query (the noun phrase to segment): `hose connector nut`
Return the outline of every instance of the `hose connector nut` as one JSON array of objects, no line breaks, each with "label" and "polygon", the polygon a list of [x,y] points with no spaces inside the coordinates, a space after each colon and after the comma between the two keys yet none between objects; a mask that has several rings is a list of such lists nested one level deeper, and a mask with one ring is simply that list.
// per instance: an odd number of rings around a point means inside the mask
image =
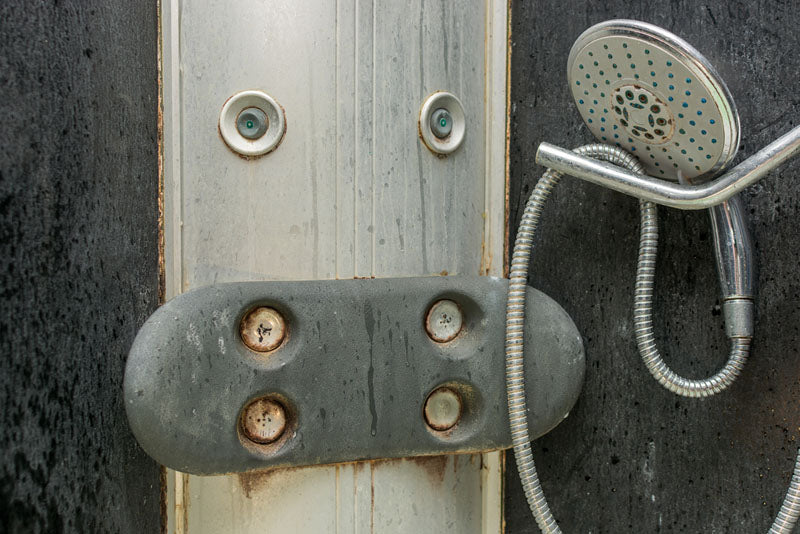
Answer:
[{"label": "hose connector nut", "polygon": [[723,311],[725,323],[726,335],[730,338],[752,338],[754,331],[754,303],[752,298],[744,297],[736,297],[723,300]]}]

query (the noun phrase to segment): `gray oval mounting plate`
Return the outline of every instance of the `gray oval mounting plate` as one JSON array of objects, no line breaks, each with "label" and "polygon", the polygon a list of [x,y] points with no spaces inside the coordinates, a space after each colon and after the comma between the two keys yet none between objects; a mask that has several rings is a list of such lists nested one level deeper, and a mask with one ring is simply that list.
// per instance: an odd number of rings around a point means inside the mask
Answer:
[{"label": "gray oval mounting plate", "polygon": [[[507,280],[492,277],[447,277],[289,282],[248,282],[209,286],[180,295],[157,310],[140,330],[131,349],[126,368],[124,394],[130,426],[143,448],[162,465],[193,474],[218,474],[272,467],[315,465],[359,460],[495,450],[512,446],[506,410],[504,355],[504,332]],[[539,291],[529,288],[526,324],[526,377],[531,435],[537,438],[557,425],[574,405],[583,382],[585,367],[582,341],[574,324],[560,305]],[[285,405],[288,422],[283,436],[272,444],[255,444],[243,436],[238,423],[244,406],[265,395]],[[283,315],[288,333],[281,347],[267,354],[250,351],[241,340],[238,327],[243,316],[256,306],[270,306]],[[426,425],[422,410],[427,396],[442,384],[458,392],[462,400],[462,415],[456,426],[442,433]],[[428,337],[423,323],[430,305],[441,299],[454,300],[463,312],[463,329],[451,342],[437,343]]]}]

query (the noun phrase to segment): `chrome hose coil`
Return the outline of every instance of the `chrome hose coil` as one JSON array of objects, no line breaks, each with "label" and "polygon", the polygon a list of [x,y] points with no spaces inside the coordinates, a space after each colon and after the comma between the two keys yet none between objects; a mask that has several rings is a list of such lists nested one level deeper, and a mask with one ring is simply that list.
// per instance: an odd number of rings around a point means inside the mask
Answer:
[{"label": "chrome hose coil", "polygon": [[[562,532],[549,508],[539,480],[532,454],[527,419],[527,405],[524,380],[524,322],[527,279],[534,234],[538,226],[545,202],[563,174],[548,168],[536,185],[526,205],[519,227],[512,255],[506,314],[506,379],[509,417],[514,453],[519,474],[528,504],[541,531],[545,534],[554,534]],[[688,381],[679,377],[668,368],[658,354],[652,332],[652,299],[657,241],[657,226],[655,206],[650,202],[641,201],[642,240],[637,271],[636,300],[637,341],[644,358],[643,347],[656,357],[645,358],[645,365],[661,384],[673,391],[667,384],[682,388],[693,396],[707,396],[723,390],[738,376],[749,349],[750,338],[733,338],[733,346],[728,364],[714,377],[698,381]],[[800,514],[800,450],[791,483],[781,508],[768,534],[791,534]],[[643,168],[635,158],[623,150],[605,144],[589,144],[574,150],[579,154],[604,160],[642,174]]]},{"label": "chrome hose coil", "polygon": [[[525,305],[527,279],[534,234],[539,222],[545,201],[562,176],[559,172],[548,169],[537,183],[525,207],[516,238],[511,261],[506,318],[506,378],[509,416],[513,447],[519,473],[527,501],[539,527],[543,533],[552,534],[561,532],[549,508],[539,481],[532,455],[527,419],[527,408],[524,384],[524,362],[523,358]],[[604,160],[626,168],[636,173],[643,173],[643,167],[634,157],[623,150],[605,144],[590,144],[574,150],[579,154]]]},{"label": "chrome hose coil", "polygon": [[800,449],[798,449],[798,454],[795,465],[793,476],[791,480],[790,485],[778,514],[769,530],[768,534],[791,534],[800,516]]},{"label": "chrome hose coil", "polygon": [[709,378],[693,380],[681,377],[669,368],[662,358],[656,345],[652,317],[658,235],[657,212],[655,204],[648,201],[640,201],[641,222],[639,255],[638,257],[634,304],[634,323],[636,340],[640,354],[647,368],[654,378],[664,387],[675,394],[687,397],[707,397],[723,391],[733,383],[741,372],[748,357],[751,337],[731,337],[731,349],[728,361],[721,370]]}]

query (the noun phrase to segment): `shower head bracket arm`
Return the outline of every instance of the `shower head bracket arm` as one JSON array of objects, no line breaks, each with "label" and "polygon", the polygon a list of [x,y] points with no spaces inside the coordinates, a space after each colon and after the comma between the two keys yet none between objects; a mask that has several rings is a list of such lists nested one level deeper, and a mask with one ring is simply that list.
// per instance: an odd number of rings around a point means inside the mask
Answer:
[{"label": "shower head bracket arm", "polygon": [[552,169],[632,196],[659,204],[685,210],[705,209],[720,204],[759,180],[771,171],[800,153],[800,126],[797,126],[726,173],[711,181],[700,185],[684,185],[630,172],[612,164],[579,155],[572,151],[544,142],[539,145],[535,160],[539,164]]}]

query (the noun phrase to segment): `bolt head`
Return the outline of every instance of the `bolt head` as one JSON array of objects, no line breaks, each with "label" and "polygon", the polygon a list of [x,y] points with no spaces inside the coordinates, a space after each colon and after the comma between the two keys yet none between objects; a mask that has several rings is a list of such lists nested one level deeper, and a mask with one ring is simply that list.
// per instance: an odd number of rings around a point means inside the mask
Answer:
[{"label": "bolt head", "polygon": [[241,428],[244,435],[250,440],[256,443],[265,444],[272,443],[281,437],[287,427],[286,414],[284,407],[276,401],[268,398],[262,398],[251,402],[244,410],[241,417]]},{"label": "bolt head", "polygon": [[427,314],[425,322],[426,330],[429,336],[435,341],[441,343],[450,341],[456,337],[462,329],[463,323],[462,313],[458,304],[451,300],[444,299],[436,302],[432,305]]},{"label": "bolt head", "polygon": [[267,307],[258,307],[247,313],[240,324],[240,333],[242,340],[249,349],[258,352],[268,352],[277,349],[283,341],[287,331],[285,320],[275,309]]},{"label": "bolt head", "polygon": [[435,136],[440,139],[446,138],[452,131],[452,124],[453,120],[449,111],[444,108],[439,108],[432,113],[430,121],[430,127]]},{"label": "bolt head", "polygon": [[254,107],[250,107],[241,111],[237,118],[236,126],[239,133],[245,138],[253,140],[261,138],[266,133],[269,122],[266,114],[261,109]]},{"label": "bolt head", "polygon": [[460,395],[455,391],[448,387],[440,387],[431,393],[426,401],[424,409],[424,414],[426,422],[432,429],[439,431],[445,431],[450,429],[456,425],[461,417],[462,407]]}]

